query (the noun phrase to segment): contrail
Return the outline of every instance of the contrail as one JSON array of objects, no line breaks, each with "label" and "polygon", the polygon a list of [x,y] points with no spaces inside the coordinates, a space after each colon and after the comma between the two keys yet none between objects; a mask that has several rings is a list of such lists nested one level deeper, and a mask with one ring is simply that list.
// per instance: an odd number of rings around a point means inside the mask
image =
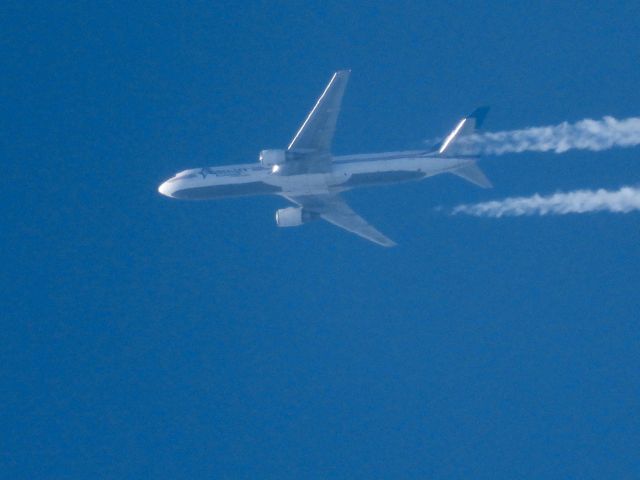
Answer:
[{"label": "contrail", "polygon": [[460,138],[456,141],[455,148],[456,153],[474,155],[478,154],[495,155],[528,151],[561,153],[574,149],[597,151],[605,150],[615,147],[631,147],[640,145],[640,117],[632,117],[620,120],[610,116],[606,116],[600,120],[585,119],[574,123],[565,122],[553,126],[531,127],[519,130],[479,133]]},{"label": "contrail", "polygon": [[627,213],[640,210],[640,188],[627,186],[615,191],[601,189],[595,190],[581,190],[544,196],[538,194],[528,197],[512,197],[496,201],[492,201],[475,204],[457,206],[450,211],[454,215],[463,214],[481,217],[488,217],[499,218],[505,216],[540,215],[561,215],[604,211],[618,213]]}]

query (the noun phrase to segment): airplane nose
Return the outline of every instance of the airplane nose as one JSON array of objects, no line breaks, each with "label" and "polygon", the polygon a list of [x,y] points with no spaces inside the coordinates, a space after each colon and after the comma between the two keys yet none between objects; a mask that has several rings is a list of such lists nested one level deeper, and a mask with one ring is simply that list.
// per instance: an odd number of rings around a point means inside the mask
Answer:
[{"label": "airplane nose", "polygon": [[163,195],[169,197],[171,197],[173,192],[171,186],[170,186],[168,181],[167,181],[163,183],[158,187],[158,192]]}]

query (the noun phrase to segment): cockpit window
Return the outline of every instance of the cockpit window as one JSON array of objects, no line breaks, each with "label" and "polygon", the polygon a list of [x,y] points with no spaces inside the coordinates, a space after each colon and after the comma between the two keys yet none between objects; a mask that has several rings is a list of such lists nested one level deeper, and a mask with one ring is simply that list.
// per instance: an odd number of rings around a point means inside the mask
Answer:
[{"label": "cockpit window", "polygon": [[180,172],[176,174],[174,178],[183,178],[195,173],[197,173],[192,169],[188,169],[190,170],[185,170]]},{"label": "cockpit window", "polygon": [[198,170],[196,169],[188,169],[190,170],[185,170],[180,172],[176,174],[174,178],[177,179],[192,178],[198,175]]},{"label": "cockpit window", "polygon": [[191,178],[194,178],[198,176],[198,171],[194,169],[189,169],[191,170],[185,170],[178,173],[172,178],[168,181],[170,182],[174,182],[180,180]]}]

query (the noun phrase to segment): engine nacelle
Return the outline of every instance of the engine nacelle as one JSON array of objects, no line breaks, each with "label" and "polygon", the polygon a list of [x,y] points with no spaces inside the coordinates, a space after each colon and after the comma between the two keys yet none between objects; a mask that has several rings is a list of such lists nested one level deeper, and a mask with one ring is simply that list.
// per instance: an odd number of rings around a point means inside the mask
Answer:
[{"label": "engine nacelle", "polygon": [[283,150],[262,150],[259,155],[260,162],[263,166],[270,167],[282,164],[286,162],[286,152]]},{"label": "engine nacelle", "polygon": [[277,227],[293,227],[298,226],[316,219],[319,216],[300,207],[289,207],[287,208],[277,210],[275,216]]}]

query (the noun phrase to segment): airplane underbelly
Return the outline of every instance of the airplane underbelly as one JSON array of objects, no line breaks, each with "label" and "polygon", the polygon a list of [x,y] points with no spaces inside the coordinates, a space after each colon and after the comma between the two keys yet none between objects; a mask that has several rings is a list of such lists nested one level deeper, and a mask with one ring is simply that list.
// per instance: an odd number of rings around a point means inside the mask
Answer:
[{"label": "airplane underbelly", "polygon": [[281,176],[272,180],[282,187],[282,191],[286,194],[291,195],[300,195],[323,194],[329,193],[330,174],[321,173],[323,174],[303,174],[287,176]]}]

